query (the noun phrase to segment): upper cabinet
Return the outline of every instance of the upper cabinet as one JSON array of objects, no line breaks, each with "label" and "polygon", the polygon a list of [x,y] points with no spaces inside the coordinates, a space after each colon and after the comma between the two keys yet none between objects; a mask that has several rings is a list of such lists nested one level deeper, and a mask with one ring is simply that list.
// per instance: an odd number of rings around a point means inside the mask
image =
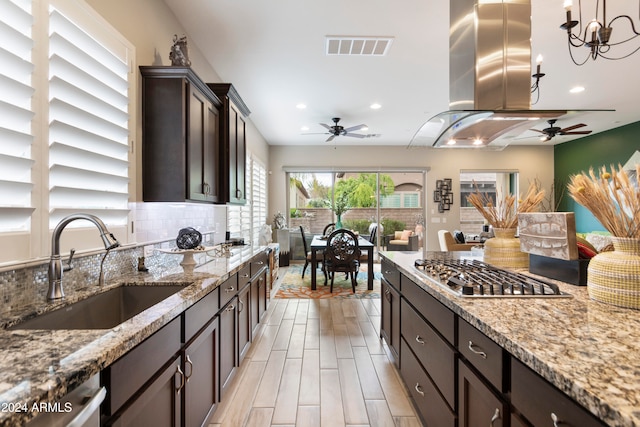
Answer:
[{"label": "upper cabinet", "polygon": [[245,179],[246,165],[246,144],[245,121],[250,112],[232,85],[228,83],[208,83],[209,87],[222,102],[220,125],[221,152],[222,160],[221,164],[222,170],[220,176],[221,180],[220,195],[226,202],[234,204],[246,204],[246,183]]},{"label": "upper cabinet", "polygon": [[224,105],[203,81],[188,67],[160,66],[142,66],[140,69],[142,76],[143,151],[143,201],[160,201],[169,202],[192,201],[216,203],[223,203],[227,201],[221,194],[224,183],[220,165],[223,151],[220,144],[220,136],[221,124],[219,112]]}]

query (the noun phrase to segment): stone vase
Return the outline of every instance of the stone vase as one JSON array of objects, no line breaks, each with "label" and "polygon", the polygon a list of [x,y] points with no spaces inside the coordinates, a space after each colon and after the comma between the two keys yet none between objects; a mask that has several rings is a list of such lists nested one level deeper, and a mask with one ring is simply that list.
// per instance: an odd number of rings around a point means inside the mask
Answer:
[{"label": "stone vase", "polygon": [[640,239],[616,237],[612,237],[614,250],[597,254],[590,260],[587,272],[587,287],[589,296],[594,300],[626,308],[640,309]]},{"label": "stone vase", "polygon": [[484,245],[484,262],[498,267],[513,268],[528,268],[529,264],[529,258],[528,254],[520,251],[520,243],[519,239],[515,237],[516,228],[494,228],[495,237],[488,239]]}]

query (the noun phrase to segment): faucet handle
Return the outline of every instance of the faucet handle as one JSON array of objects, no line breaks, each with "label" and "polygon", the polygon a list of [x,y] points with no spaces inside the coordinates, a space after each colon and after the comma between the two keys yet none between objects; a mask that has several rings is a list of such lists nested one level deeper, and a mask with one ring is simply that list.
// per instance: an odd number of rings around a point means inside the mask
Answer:
[{"label": "faucet handle", "polygon": [[72,261],[75,254],[75,248],[72,248],[70,251],[69,256],[68,263],[67,261],[67,266],[63,268],[63,271],[69,271],[73,269]]}]

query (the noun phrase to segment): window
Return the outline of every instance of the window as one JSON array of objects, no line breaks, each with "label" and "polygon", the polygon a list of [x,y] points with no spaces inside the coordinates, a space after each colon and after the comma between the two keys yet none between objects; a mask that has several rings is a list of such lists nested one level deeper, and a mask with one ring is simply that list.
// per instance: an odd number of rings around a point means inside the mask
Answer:
[{"label": "window", "polygon": [[[0,60],[3,64],[0,70],[0,214],[0,244],[16,250],[0,252],[0,262],[20,260],[47,255],[49,251],[48,232],[65,216],[73,212],[88,212],[99,216],[114,232],[119,231],[121,243],[128,241],[127,225],[128,219],[130,134],[133,127],[130,118],[134,48],[84,2],[70,0],[0,0]],[[91,247],[78,235],[79,249]],[[87,227],[86,222],[78,221],[69,227]]]}]

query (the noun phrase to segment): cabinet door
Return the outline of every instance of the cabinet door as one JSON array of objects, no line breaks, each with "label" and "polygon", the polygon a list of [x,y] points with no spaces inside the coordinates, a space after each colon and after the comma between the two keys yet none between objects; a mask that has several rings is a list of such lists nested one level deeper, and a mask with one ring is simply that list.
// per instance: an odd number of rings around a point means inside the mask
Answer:
[{"label": "cabinet door", "polygon": [[245,190],[245,162],[246,150],[245,146],[246,142],[245,137],[245,121],[234,105],[230,102],[229,109],[229,148],[229,198],[231,203],[244,203],[246,199]]},{"label": "cabinet door", "polygon": [[383,277],[381,281],[381,290],[382,294],[381,307],[381,335],[385,340],[389,346],[395,358],[395,363],[398,364],[399,357],[400,337],[400,295]]},{"label": "cabinet door", "polygon": [[237,296],[234,296],[224,308],[219,313],[220,353],[219,351],[220,359],[220,372],[219,376],[220,380],[220,394],[222,398],[236,365],[237,353],[237,335],[236,331],[237,311]]},{"label": "cabinet door", "polygon": [[161,372],[159,376],[146,389],[117,413],[115,417],[106,421],[104,425],[108,426],[125,427],[151,426],[158,427],[176,427],[181,425],[181,401],[180,394],[184,384],[184,376],[181,369],[181,358],[177,358],[174,362]]},{"label": "cabinet door", "polygon": [[237,307],[238,319],[237,321],[238,325],[238,366],[242,361],[249,347],[252,336],[252,326],[253,322],[252,317],[254,317],[252,311],[252,291],[251,293],[252,286],[248,283],[238,294],[238,309]]},{"label": "cabinet door", "polygon": [[464,362],[459,361],[459,423],[459,427],[470,427],[481,426],[500,427],[506,425],[509,417],[507,404],[494,394],[491,390]]},{"label": "cabinet door", "polygon": [[218,392],[217,371],[218,331],[218,319],[216,318],[197,335],[197,336],[183,351],[183,360],[184,366],[183,371],[185,376],[184,399],[184,426],[189,427],[201,427],[212,411],[217,401]]},{"label": "cabinet door", "polygon": [[190,85],[188,107],[187,163],[188,176],[187,183],[187,197],[192,200],[212,202],[218,202],[218,180],[216,176],[219,150],[218,141],[218,112],[211,102],[196,88]]}]

